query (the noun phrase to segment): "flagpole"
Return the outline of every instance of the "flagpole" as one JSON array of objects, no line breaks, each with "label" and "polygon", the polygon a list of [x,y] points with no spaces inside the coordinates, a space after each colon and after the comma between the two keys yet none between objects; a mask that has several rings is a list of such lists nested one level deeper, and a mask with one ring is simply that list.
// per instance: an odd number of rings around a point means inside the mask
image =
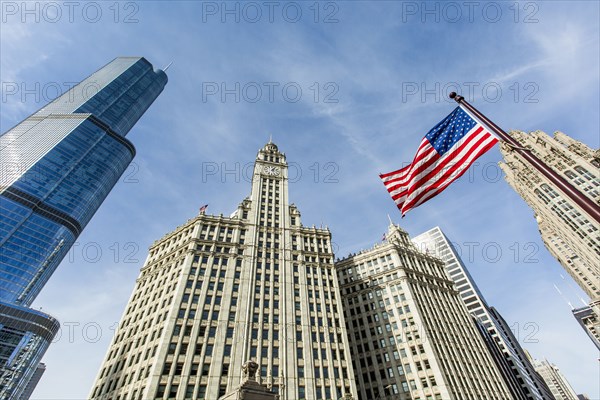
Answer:
[{"label": "flagpole", "polygon": [[450,92],[449,97],[464,107],[478,118],[490,128],[503,141],[511,145],[514,151],[518,153],[545,177],[587,213],[596,223],[600,223],[600,207],[589,198],[583,194],[565,179],[550,168],[542,161],[529,149],[525,148],[515,139],[504,131],[475,108],[466,101],[463,96],[458,95],[454,92]]}]

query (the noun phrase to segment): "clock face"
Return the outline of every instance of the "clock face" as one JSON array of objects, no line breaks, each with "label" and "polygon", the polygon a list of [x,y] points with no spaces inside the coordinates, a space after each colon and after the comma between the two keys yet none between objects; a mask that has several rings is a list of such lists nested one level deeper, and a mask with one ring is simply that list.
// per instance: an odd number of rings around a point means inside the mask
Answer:
[{"label": "clock face", "polygon": [[280,168],[279,167],[271,166],[265,166],[263,169],[264,173],[268,175],[275,176],[279,176],[280,172]]}]

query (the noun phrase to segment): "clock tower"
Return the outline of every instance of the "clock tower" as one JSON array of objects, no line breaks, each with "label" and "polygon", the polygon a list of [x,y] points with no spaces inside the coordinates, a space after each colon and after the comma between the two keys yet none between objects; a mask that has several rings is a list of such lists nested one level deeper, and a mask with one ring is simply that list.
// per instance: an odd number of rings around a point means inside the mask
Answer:
[{"label": "clock tower", "polygon": [[[288,166],[285,154],[279,151],[278,147],[271,140],[264,147],[259,150],[255,163],[252,180],[252,188],[250,198],[253,205],[254,216],[253,221],[256,225],[265,225],[264,217],[267,216],[273,225],[273,227],[284,227],[287,219],[289,219],[291,210],[285,208],[288,203]],[[299,212],[295,212],[299,218]]]},{"label": "clock tower", "polygon": [[230,216],[200,214],[153,244],[146,262],[141,271],[129,305],[90,396],[94,400],[129,396],[165,400],[174,398],[219,399],[239,387],[245,380],[242,366],[247,360],[258,364],[256,383],[278,395],[280,400],[327,400],[356,394],[353,370],[329,229],[302,226],[299,209],[288,200],[288,166],[285,154],[270,140],[258,153],[253,171],[251,192]]}]

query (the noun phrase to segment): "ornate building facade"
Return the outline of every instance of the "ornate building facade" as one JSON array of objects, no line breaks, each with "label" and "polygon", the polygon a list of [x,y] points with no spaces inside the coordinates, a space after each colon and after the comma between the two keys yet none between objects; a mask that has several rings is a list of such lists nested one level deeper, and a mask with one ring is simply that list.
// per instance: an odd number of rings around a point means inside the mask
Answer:
[{"label": "ornate building facade", "polygon": [[407,233],[392,223],[386,236],[386,242],[336,262],[336,267],[340,281],[345,314],[351,334],[350,341],[360,400],[382,399],[443,400],[475,399],[484,400],[491,399],[504,400],[513,398],[453,282],[447,275],[443,261],[418,249],[411,241]]},{"label": "ornate building facade", "polygon": [[545,381],[550,389],[556,400],[578,400],[578,396],[564,376],[557,367],[546,360],[533,360],[533,365]]},{"label": "ornate building facade", "polygon": [[[550,252],[590,298],[590,306],[597,317],[588,320],[597,322],[600,318],[600,227],[577,205],[527,163],[507,143],[500,146],[504,159],[500,166],[506,175],[505,179],[528,204],[533,210],[543,242]],[[596,202],[600,203],[600,150],[595,150],[561,132],[556,132],[553,138],[540,130],[528,134],[518,131],[512,131],[511,135],[557,173],[567,180],[584,195]],[[600,326],[589,326],[587,330],[600,331]]]},{"label": "ornate building facade", "polygon": [[288,166],[285,155],[270,141],[259,151],[255,162],[250,196],[243,200],[230,217],[206,215],[202,212],[152,245],[120,324],[90,394],[91,399],[216,399],[229,393],[243,382],[242,364],[250,359],[259,365],[257,381],[279,395],[281,400],[316,399],[336,399],[356,393],[352,366],[337,277],[335,271],[329,230],[302,226],[300,213],[288,196]]},{"label": "ornate building facade", "polygon": [[533,399],[538,400],[554,400],[546,384],[535,370],[510,328],[498,311],[489,306],[450,240],[439,227],[435,227],[411,239],[419,250],[439,258],[444,262],[448,276],[453,280],[459,293],[469,312],[477,321],[481,328],[486,330],[484,338],[488,335],[492,338],[485,343],[498,349],[490,349],[492,354],[498,353],[499,357],[495,357],[496,363],[514,399],[519,400]]},{"label": "ornate building facade", "polygon": [[577,308],[572,310],[573,315],[592,340],[598,349],[600,350],[600,318],[599,314],[595,312],[591,305],[586,307]]}]

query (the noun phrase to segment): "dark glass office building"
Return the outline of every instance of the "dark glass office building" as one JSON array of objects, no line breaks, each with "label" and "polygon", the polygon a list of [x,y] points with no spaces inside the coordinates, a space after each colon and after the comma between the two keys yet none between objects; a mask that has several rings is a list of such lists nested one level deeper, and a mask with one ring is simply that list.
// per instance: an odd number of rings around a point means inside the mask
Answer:
[{"label": "dark glass office building", "polygon": [[[156,71],[148,61],[139,57],[119,57],[17,125],[0,136],[0,156],[2,163],[0,182],[0,364],[0,398],[19,398],[19,387],[32,376],[52,337],[47,335],[57,323],[53,318],[38,312],[25,316],[30,305],[134,157],[136,148],[125,136],[162,91],[167,82],[167,75],[161,70]],[[44,325],[44,340],[24,343],[25,338],[43,333],[32,329],[31,323],[36,326]],[[26,347],[29,357],[15,356]]]}]

